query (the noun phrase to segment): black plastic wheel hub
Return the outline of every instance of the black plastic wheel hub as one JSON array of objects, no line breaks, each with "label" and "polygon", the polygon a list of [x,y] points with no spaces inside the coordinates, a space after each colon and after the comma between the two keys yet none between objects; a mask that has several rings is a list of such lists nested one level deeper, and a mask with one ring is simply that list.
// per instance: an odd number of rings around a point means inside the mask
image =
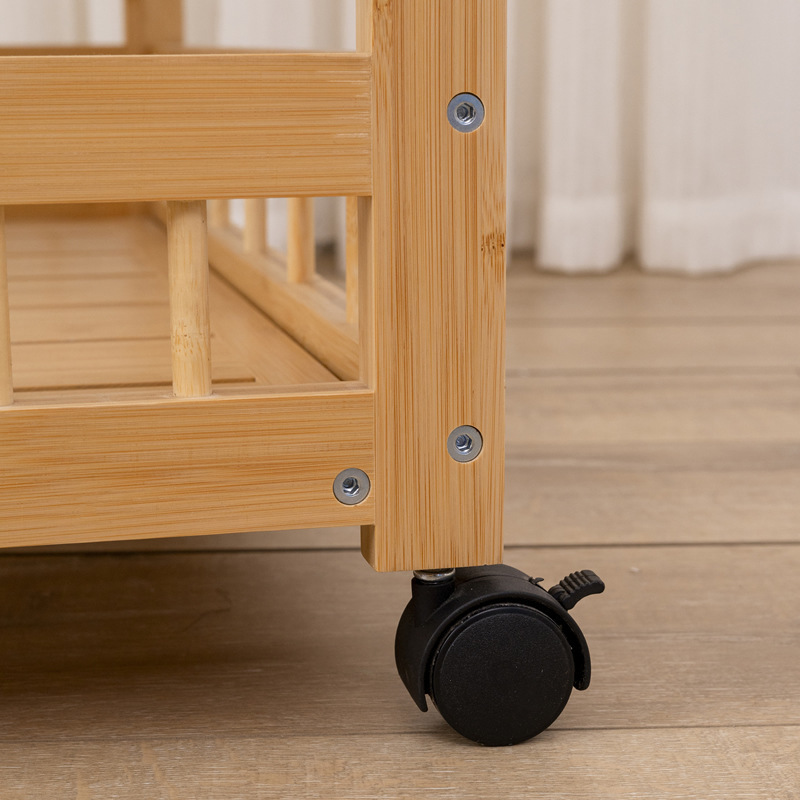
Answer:
[{"label": "black plastic wheel hub", "polygon": [[492,746],[509,745],[524,741],[538,734],[555,721],[568,701],[574,678],[573,656],[567,640],[553,621],[535,609],[517,605],[499,604],[480,609],[456,623],[446,635],[434,657],[430,685],[432,699],[445,720],[459,733],[479,743]]}]

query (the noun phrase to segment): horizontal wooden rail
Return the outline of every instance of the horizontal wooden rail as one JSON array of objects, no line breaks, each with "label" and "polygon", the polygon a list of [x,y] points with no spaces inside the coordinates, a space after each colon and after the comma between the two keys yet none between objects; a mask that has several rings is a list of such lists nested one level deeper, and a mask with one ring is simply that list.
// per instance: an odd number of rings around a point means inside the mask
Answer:
[{"label": "horizontal wooden rail", "polygon": [[359,467],[371,475],[374,468],[374,399],[371,391],[359,389],[350,391],[158,400],[148,402],[50,406],[21,404],[0,409],[0,461],[3,465],[3,479],[0,483],[0,547],[54,543],[362,524],[374,521],[374,496],[355,506],[342,505],[334,497],[332,487],[335,476],[346,467]]},{"label": "horizontal wooden rail", "polygon": [[354,53],[312,54],[272,54],[258,55],[114,56],[4,58],[0,70],[0,205],[57,202],[103,202],[238,197],[366,195],[371,193],[370,57]]}]

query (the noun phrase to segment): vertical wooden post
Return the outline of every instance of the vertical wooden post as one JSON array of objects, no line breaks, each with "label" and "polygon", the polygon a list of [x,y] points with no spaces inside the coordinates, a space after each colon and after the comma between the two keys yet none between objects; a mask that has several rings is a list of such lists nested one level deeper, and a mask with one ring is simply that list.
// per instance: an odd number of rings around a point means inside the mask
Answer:
[{"label": "vertical wooden post", "polygon": [[129,53],[144,54],[179,50],[183,42],[183,0],[126,0],[125,14],[126,24],[126,48]]},{"label": "vertical wooden post", "polygon": [[315,272],[315,243],[313,198],[305,197],[294,197],[288,199],[288,248],[287,259],[288,271],[287,278],[290,283],[307,283],[313,279]]},{"label": "vertical wooden post", "polygon": [[5,215],[4,208],[0,205],[0,406],[12,405],[13,399],[13,386],[11,352],[10,315],[5,238]]},{"label": "vertical wooden post", "polygon": [[243,248],[246,253],[255,254],[262,254],[266,252],[267,244],[267,213],[266,200],[261,198],[253,198],[244,200],[245,218],[243,237]]},{"label": "vertical wooden post", "polygon": [[[443,568],[499,562],[502,558],[504,439],[505,173],[505,0],[359,0],[359,48],[373,53],[373,197],[359,199],[361,304],[359,309],[363,380],[374,389],[376,406],[375,525],[362,529],[362,552],[378,570]],[[477,94],[485,108],[485,121],[468,132],[456,131],[448,121],[448,103],[459,93]],[[475,426],[483,437],[482,449],[473,461],[459,462],[448,454],[448,435],[461,425]]]},{"label": "vertical wooden post", "polygon": [[206,201],[172,201],[167,203],[168,261],[169,275],[173,388],[175,395],[181,397],[197,397],[211,395],[211,376],[206,205]]},{"label": "vertical wooden post", "polygon": [[358,227],[358,197],[346,197],[346,234],[345,253],[346,275],[346,319],[348,323],[356,324],[358,320],[358,276],[359,272],[358,261],[358,254],[359,250],[358,243],[359,234]]},{"label": "vertical wooden post", "polygon": [[208,221],[210,227],[215,228],[224,228],[228,226],[230,222],[229,207],[229,201],[226,199],[212,199],[207,201]]}]

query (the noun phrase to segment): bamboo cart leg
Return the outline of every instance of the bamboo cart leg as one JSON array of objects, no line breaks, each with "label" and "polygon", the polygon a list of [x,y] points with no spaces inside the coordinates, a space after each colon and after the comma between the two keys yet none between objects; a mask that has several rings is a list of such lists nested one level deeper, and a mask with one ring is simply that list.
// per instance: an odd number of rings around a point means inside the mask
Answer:
[{"label": "bamboo cart leg", "polygon": [[405,0],[395,3],[360,0],[359,43],[373,57],[373,197],[359,199],[359,277],[362,380],[374,389],[376,405],[376,524],[361,529],[363,554],[378,570],[413,569],[412,598],[398,625],[395,650],[398,670],[417,705],[425,711],[429,694],[444,718],[461,734],[488,745],[514,744],[537,734],[557,719],[573,687],[587,688],[590,663],[583,636],[567,610],[584,596],[603,590],[602,582],[590,571],[575,573],[548,592],[523,573],[501,564],[504,438],[505,122],[505,0]]},{"label": "bamboo cart leg", "polygon": [[[361,320],[362,337],[370,342],[363,361],[364,379],[375,389],[377,418],[376,523],[363,532],[363,552],[377,570],[424,569],[500,562],[502,555],[504,440],[505,171],[505,12],[503,0],[447,0],[441,3],[416,0],[387,4],[361,0],[359,47],[372,51],[374,83],[373,199],[360,201],[373,235],[370,253],[360,248],[361,312],[371,307],[370,317]],[[448,104],[455,95],[472,91],[486,108],[485,119],[470,132],[457,131],[448,122]],[[473,434],[471,459],[456,460],[448,453],[448,438],[462,425],[479,432],[483,444]]]}]

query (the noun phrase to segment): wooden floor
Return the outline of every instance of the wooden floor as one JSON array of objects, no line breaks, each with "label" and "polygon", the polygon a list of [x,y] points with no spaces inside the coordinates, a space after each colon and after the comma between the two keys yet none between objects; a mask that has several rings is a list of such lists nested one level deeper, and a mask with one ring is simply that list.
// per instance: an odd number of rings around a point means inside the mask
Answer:
[{"label": "wooden floor", "polygon": [[420,715],[395,675],[392,650],[394,627],[408,596],[408,575],[374,575],[358,555],[355,530],[250,535],[0,554],[0,798],[193,798],[476,798],[608,798],[789,799],[800,795],[800,266],[786,263],[750,268],[731,276],[704,279],[646,276],[627,268],[607,277],[567,278],[535,273],[519,258],[509,274],[507,562],[554,582],[572,569],[591,567],[607,581],[606,594],[586,600],[574,611],[591,645],[595,672],[589,691],[575,694],[553,729],[515,748],[487,749],[459,739],[434,712]]}]

